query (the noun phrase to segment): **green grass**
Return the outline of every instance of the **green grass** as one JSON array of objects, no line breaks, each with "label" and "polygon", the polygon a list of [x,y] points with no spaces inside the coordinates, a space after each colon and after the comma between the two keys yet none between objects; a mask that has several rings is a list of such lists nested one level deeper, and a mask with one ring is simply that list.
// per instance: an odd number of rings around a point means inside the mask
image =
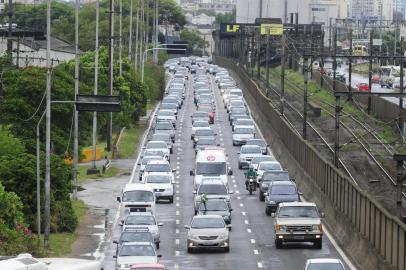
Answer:
[{"label": "green grass", "polygon": [[[355,73],[364,74],[368,74],[369,72],[369,63],[367,62],[368,63],[356,64],[358,65],[353,65],[352,70]],[[378,70],[380,66],[377,64],[372,64],[372,72],[374,73],[378,72]]]},{"label": "green grass", "polygon": [[78,171],[78,184],[83,183],[88,181],[97,179],[102,178],[108,178],[116,176],[120,171],[118,168],[111,166],[104,175],[102,172],[102,168],[99,168],[100,172],[100,174],[93,174],[87,175],[87,170],[92,166],[90,165],[82,165],[84,166],[79,166]]},{"label": "green grass", "polygon": [[139,141],[142,136],[142,135],[145,130],[146,126],[142,124],[140,124],[135,127],[131,128],[125,130],[124,135],[123,133],[118,149],[119,147],[119,152],[118,156],[123,159],[132,157],[136,151]]},{"label": "green grass", "polygon": [[[68,255],[71,251],[72,246],[78,237],[78,229],[72,233],[50,233],[50,239],[49,243],[50,247],[50,253],[46,256],[55,257],[62,257]],[[72,203],[73,209],[77,217],[80,224],[83,218],[87,211],[87,208],[83,201],[79,200],[73,200]]]}]

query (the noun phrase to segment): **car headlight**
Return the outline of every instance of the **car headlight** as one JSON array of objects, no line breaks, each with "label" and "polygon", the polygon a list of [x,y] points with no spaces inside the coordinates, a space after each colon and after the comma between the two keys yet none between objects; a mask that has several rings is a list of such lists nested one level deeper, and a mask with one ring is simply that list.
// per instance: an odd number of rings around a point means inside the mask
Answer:
[{"label": "car headlight", "polygon": [[285,231],[286,230],[286,226],[285,225],[281,225],[277,224],[275,226],[275,230],[278,231]]},{"label": "car headlight", "polygon": [[239,161],[246,161],[246,159],[247,158],[243,157],[238,158],[241,160]]},{"label": "car headlight", "polygon": [[318,230],[322,232],[323,231],[323,227],[322,224],[318,224],[320,225],[314,225],[313,224],[312,229],[317,231]]},{"label": "car headlight", "polygon": [[[265,188],[269,187],[269,184],[267,183],[262,183],[262,187],[266,187]],[[258,180],[260,180],[259,178]]]},{"label": "car headlight", "polygon": [[196,235],[191,235],[188,237],[192,240],[199,240],[199,237]]},{"label": "car headlight", "polygon": [[220,239],[218,240],[226,240],[228,238],[228,234],[220,234],[218,238]]}]

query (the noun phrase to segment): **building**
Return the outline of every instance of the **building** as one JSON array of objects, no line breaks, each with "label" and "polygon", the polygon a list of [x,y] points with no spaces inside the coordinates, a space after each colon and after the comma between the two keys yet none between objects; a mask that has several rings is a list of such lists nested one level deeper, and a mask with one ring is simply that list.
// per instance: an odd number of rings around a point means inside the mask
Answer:
[{"label": "building", "polygon": [[[20,67],[33,66],[46,67],[46,39],[37,40],[31,37],[19,38],[19,41],[16,37],[12,40],[13,44],[13,58],[14,64],[17,64],[17,57],[18,59],[18,64]],[[52,37],[51,40],[51,58],[54,65],[71,60],[75,58],[75,49],[74,45],[67,42],[58,38]],[[3,37],[0,37],[0,50],[1,54],[5,53],[7,49],[7,39]]]},{"label": "building", "polygon": [[375,21],[376,20],[392,20],[393,18],[394,1],[398,3],[405,1],[401,0],[352,0],[349,11],[349,17],[353,19],[360,20],[362,19]]},{"label": "building", "polygon": [[237,22],[242,23],[253,23],[255,19],[260,17],[267,18],[282,18],[283,22],[287,22],[290,13],[299,13],[299,24],[306,24],[314,22],[328,25],[329,21],[329,18],[346,18],[348,14],[348,0],[252,0],[248,1],[244,0],[237,0],[237,8],[236,12]]},{"label": "building", "polygon": [[393,6],[394,12],[394,16],[395,18],[395,13],[398,14],[398,20],[405,20],[406,18],[406,0],[394,0]]},{"label": "building", "polygon": [[215,21],[215,17],[206,15],[207,14],[203,13],[199,15],[193,16],[193,14],[187,13],[186,15],[186,19],[190,24],[199,26],[200,25],[213,25],[214,21]]},{"label": "building", "polygon": [[194,11],[201,10],[207,10],[215,12],[217,14],[221,13],[222,14],[226,13],[233,12],[236,7],[236,0],[182,0],[181,3],[182,8],[187,12],[193,13]]}]

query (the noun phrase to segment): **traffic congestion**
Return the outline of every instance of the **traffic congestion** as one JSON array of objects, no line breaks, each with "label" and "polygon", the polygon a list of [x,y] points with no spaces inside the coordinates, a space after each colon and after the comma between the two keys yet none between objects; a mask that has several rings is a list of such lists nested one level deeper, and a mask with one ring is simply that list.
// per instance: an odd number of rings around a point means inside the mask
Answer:
[{"label": "traffic congestion", "polygon": [[119,210],[117,227],[113,227],[112,242],[109,246],[111,258],[105,258],[105,269],[127,270],[178,269],[332,269],[336,270],[350,269],[348,262],[339,248],[327,235],[322,221],[325,214],[314,203],[305,201],[295,180],[278,160],[263,137],[254,120],[250,109],[244,98],[244,92],[228,70],[209,63],[207,58],[186,57],[169,60],[165,65],[168,77],[164,97],[152,115],[149,128],[142,143],[130,182],[126,184],[116,198]]}]

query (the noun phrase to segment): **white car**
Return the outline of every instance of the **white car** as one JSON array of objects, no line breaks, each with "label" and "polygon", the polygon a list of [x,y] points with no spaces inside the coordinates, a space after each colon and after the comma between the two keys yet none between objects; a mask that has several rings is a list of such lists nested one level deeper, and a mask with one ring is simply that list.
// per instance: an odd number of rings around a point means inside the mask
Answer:
[{"label": "white car", "polygon": [[233,131],[235,127],[244,128],[250,128],[254,130],[255,129],[255,125],[253,120],[251,119],[239,119],[237,118],[232,124],[232,129]]},{"label": "white car", "polygon": [[160,234],[159,227],[164,225],[162,224],[164,223],[157,223],[155,216],[150,213],[147,213],[142,212],[138,213],[134,213],[128,216],[123,220],[121,221],[120,226],[122,226],[122,231],[133,230],[147,230],[151,233],[154,238],[154,242],[157,248],[159,249],[160,239]]},{"label": "white car", "polygon": [[175,113],[171,110],[167,110],[163,109],[161,111],[160,109],[156,116],[156,122],[165,121],[170,121],[176,129],[176,117]]},{"label": "white car", "polygon": [[155,213],[156,204],[156,200],[153,189],[148,185],[143,184],[139,183],[135,184],[131,183],[132,184],[126,184],[121,193],[117,198],[117,200],[120,204],[120,216],[124,217],[131,214],[141,212],[148,212]]},{"label": "white car", "polygon": [[161,151],[165,154],[165,158],[169,161],[170,159],[170,150],[166,142],[164,141],[150,141],[146,144],[145,148],[146,150],[148,149],[152,149]]},{"label": "white car", "polygon": [[116,256],[114,256],[116,259],[116,265],[115,270],[130,270],[132,265],[139,264],[149,264],[158,263],[158,259],[162,255],[157,255],[156,251],[152,243],[146,242],[125,242],[121,247]]},{"label": "white car", "polygon": [[148,162],[141,176],[141,180],[145,183],[145,180],[148,175],[153,174],[169,175],[171,178],[173,182],[174,177],[173,173],[177,170],[172,170],[170,165],[168,161],[164,160],[153,160],[149,162]]},{"label": "white car", "polygon": [[192,140],[197,130],[203,129],[207,129],[211,130],[210,125],[208,121],[194,121],[192,125],[192,129],[191,138]]},{"label": "white car", "polygon": [[236,127],[233,132],[232,135],[232,141],[234,146],[240,145],[244,145],[248,140],[256,138],[255,137],[255,130],[251,128],[241,127]]},{"label": "white car", "polygon": [[328,258],[315,258],[313,259],[309,259],[306,261],[306,265],[304,269],[305,270],[345,270],[345,269],[344,265],[340,259]]},{"label": "white car", "polygon": [[251,160],[255,157],[262,156],[262,152],[260,147],[255,145],[245,145],[241,147],[239,154],[239,158],[238,165],[239,169],[249,168]]},{"label": "white car", "polygon": [[140,167],[140,172],[143,172],[145,170],[145,166],[147,165],[149,161],[156,160],[165,160],[164,157],[160,156],[144,156],[140,162],[138,164]]},{"label": "white car", "polygon": [[169,200],[170,203],[173,203],[174,193],[174,184],[173,180],[171,176],[165,173],[166,174],[156,173],[152,173],[145,177],[145,184],[146,184],[150,185],[153,189],[156,197],[156,200]]},{"label": "white car", "polygon": [[262,181],[262,177],[264,173],[264,172],[273,171],[278,171],[283,170],[281,164],[277,161],[263,161],[258,164],[257,171],[257,183],[259,183]]},{"label": "white car", "polygon": [[270,155],[261,155],[263,156],[258,156],[253,158],[250,163],[250,168],[254,168],[252,169],[257,170],[258,168],[259,163],[265,161],[274,161],[276,160],[274,156]]},{"label": "white car", "polygon": [[192,253],[195,250],[200,248],[217,249],[221,249],[228,253],[230,249],[229,244],[229,230],[231,229],[231,225],[226,225],[222,216],[218,215],[197,215],[199,216],[194,216],[191,222],[191,225],[185,225],[185,227],[188,231],[187,236],[187,249],[188,253]]}]

